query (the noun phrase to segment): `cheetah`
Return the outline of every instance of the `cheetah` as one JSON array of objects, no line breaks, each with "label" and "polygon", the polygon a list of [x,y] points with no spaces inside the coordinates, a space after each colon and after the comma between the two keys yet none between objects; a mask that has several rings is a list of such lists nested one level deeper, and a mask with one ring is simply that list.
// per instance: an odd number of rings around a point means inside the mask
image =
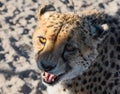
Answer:
[{"label": "cheetah", "polygon": [[103,12],[93,10],[89,11],[85,11],[77,14],[71,13],[61,13],[57,12],[53,6],[53,5],[48,4],[50,5],[45,5],[40,7],[37,14],[38,23],[32,37],[33,41],[33,47],[35,52],[35,56],[38,68],[40,71],[42,77],[42,81],[45,86],[46,84],[48,94],[120,94],[120,18],[111,16]]}]

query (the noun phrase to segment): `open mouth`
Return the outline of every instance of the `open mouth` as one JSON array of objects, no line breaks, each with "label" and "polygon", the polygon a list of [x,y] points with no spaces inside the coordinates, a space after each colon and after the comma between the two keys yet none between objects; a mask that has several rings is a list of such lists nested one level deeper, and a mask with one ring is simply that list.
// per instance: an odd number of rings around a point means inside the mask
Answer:
[{"label": "open mouth", "polygon": [[61,74],[57,76],[53,74],[47,73],[49,72],[44,72],[42,76],[44,82],[48,84],[52,85],[56,83],[60,80],[61,76],[65,75],[63,74]]}]

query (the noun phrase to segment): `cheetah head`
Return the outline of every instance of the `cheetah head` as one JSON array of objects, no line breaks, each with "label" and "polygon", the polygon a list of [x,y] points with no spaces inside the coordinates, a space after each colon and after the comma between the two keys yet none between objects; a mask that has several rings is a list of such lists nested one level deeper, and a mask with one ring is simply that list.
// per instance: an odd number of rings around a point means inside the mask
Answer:
[{"label": "cheetah head", "polygon": [[87,18],[72,14],[67,14],[55,12],[55,8],[51,5],[45,5],[40,8],[37,14],[38,22],[38,24],[33,34],[33,44],[36,56],[36,61],[39,69],[41,70],[42,74],[43,82],[47,83],[49,85],[53,85],[57,83],[65,81],[73,78],[77,76],[82,74],[83,72],[87,70],[89,66],[90,66],[97,56],[97,50],[96,52],[97,43],[101,40],[99,39],[103,34],[105,30],[106,32],[106,24],[94,25],[96,24],[92,25],[91,23]]}]

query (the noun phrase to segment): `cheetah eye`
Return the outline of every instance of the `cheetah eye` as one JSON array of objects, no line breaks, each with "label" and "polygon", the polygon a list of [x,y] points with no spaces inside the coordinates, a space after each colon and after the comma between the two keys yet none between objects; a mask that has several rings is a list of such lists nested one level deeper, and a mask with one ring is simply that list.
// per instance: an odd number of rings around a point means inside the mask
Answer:
[{"label": "cheetah eye", "polygon": [[76,48],[69,44],[68,43],[65,47],[65,50],[68,51],[74,51]]},{"label": "cheetah eye", "polygon": [[43,44],[47,43],[46,42],[46,38],[43,37],[39,37],[39,42]]}]

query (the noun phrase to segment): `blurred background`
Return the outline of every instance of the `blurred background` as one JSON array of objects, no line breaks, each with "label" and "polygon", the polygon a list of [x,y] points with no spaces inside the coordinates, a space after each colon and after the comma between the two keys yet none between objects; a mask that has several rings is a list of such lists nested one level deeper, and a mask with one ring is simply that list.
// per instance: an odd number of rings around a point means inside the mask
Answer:
[{"label": "blurred background", "polygon": [[55,7],[57,11],[62,12],[75,12],[73,13],[79,12],[79,13],[84,10],[89,9],[96,9],[103,10],[110,15],[116,16],[116,15],[120,16],[120,0],[0,0],[0,94],[44,94],[40,91],[44,90],[42,91],[46,94],[44,91],[46,89],[45,87],[41,85],[41,80],[40,75],[38,71],[36,63],[34,59],[34,54],[32,46],[32,34],[37,24],[36,17],[36,13],[38,8],[43,4],[47,3],[52,3]]}]

